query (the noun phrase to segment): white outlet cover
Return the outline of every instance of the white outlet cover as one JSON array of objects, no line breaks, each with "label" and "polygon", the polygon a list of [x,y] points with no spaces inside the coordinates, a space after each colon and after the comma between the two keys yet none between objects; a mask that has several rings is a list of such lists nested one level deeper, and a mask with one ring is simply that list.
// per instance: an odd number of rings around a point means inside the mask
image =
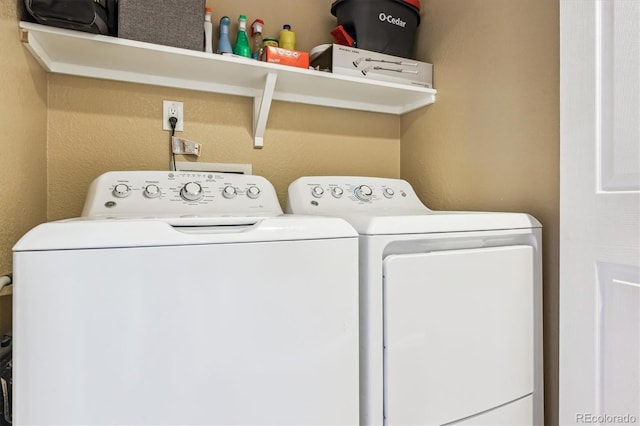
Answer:
[{"label": "white outlet cover", "polygon": [[177,109],[177,116],[178,120],[176,126],[176,131],[184,131],[184,122],[183,107],[183,103],[178,101],[163,100],[163,130],[171,131],[171,127],[169,123],[170,114],[169,113],[170,109],[175,108]]}]

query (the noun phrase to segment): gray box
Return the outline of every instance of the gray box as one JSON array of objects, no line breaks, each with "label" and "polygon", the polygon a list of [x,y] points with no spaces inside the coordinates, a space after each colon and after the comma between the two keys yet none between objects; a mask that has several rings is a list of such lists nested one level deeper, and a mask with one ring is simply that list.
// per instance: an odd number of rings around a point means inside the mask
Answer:
[{"label": "gray box", "polygon": [[118,37],[176,47],[202,51],[204,42],[204,16],[205,0],[118,0]]}]

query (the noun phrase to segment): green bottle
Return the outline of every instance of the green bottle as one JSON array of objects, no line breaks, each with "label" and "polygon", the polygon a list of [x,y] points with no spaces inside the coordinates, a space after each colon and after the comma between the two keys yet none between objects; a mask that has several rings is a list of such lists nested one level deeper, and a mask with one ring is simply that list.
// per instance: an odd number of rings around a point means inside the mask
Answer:
[{"label": "green bottle", "polygon": [[233,53],[237,55],[242,56],[249,58],[251,57],[251,49],[249,44],[247,35],[246,30],[246,15],[239,15],[239,25],[237,37],[233,52]]}]

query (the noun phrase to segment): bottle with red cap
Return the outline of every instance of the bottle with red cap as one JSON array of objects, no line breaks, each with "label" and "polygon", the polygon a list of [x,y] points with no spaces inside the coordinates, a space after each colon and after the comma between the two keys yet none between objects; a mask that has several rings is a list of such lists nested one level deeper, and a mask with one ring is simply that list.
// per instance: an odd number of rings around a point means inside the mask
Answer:
[{"label": "bottle with red cap", "polygon": [[260,60],[262,55],[263,47],[263,37],[262,35],[263,31],[264,21],[260,19],[255,19],[251,26],[251,35],[253,38],[253,43],[252,47],[251,56],[254,59]]}]

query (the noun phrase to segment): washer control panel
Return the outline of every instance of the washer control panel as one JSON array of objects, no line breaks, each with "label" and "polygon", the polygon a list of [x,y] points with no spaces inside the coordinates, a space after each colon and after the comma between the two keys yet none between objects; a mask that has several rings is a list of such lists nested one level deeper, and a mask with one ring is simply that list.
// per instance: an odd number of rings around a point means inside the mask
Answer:
[{"label": "washer control panel", "polygon": [[299,178],[289,185],[286,213],[303,214],[346,214],[360,212],[366,212],[374,214],[383,214],[397,212],[405,214],[421,214],[428,210],[418,198],[410,184],[404,180],[372,177],[326,176],[312,176]]},{"label": "washer control panel", "polygon": [[123,171],[105,173],[94,180],[90,186],[82,214],[83,217],[123,217],[159,215],[157,216],[224,215],[269,216],[283,214],[273,185],[263,177],[251,175],[199,172],[167,171]]}]

